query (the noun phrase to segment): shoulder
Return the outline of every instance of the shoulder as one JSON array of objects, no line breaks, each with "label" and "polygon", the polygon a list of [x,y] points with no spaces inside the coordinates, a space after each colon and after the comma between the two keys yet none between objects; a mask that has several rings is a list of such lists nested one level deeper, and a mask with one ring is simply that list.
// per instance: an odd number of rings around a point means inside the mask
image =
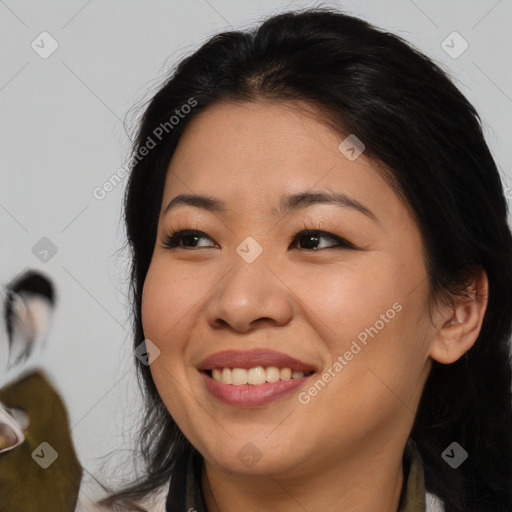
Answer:
[{"label": "shoulder", "polygon": [[[98,505],[99,501],[107,497],[107,493],[103,489],[99,483],[85,470],[84,475],[81,483],[78,501],[74,512],[111,512],[114,508]],[[165,503],[168,491],[168,484],[158,488],[138,503],[149,512],[165,512]]]},{"label": "shoulder", "polygon": [[[111,508],[97,505],[98,501],[106,497],[106,493],[95,479],[85,470],[81,484],[78,502],[74,512],[111,512]],[[158,488],[139,503],[143,507],[152,512],[165,512],[165,503],[169,489],[167,484]],[[446,512],[443,503],[435,494],[427,492],[425,501],[426,505],[425,512]]]},{"label": "shoulder", "polygon": [[426,512],[443,512],[445,511],[443,503],[443,501],[433,494],[426,492]]}]

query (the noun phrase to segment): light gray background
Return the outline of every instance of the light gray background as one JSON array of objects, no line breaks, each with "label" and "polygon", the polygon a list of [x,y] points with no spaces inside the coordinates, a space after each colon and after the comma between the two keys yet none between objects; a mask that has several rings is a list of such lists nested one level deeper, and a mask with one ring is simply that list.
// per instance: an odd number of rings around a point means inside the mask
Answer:
[{"label": "light gray background", "polygon": [[[313,2],[209,0],[166,1],[84,0],[42,2],[35,0],[0,0],[0,284],[4,284],[27,266],[42,270],[54,280],[60,297],[48,348],[39,361],[60,391],[69,409],[73,437],[81,462],[89,472],[97,473],[102,456],[113,449],[130,447],[130,427],[137,416],[139,404],[132,363],[129,312],[127,305],[128,262],[126,252],[117,252],[122,245],[121,202],[124,182],[99,201],[91,192],[110,178],[125,162],[129,141],[122,124],[131,107],[150,95],[167,69],[215,32],[250,26],[263,16],[296,7],[313,6]],[[511,32],[512,0],[352,0],[324,5],[339,6],[409,40],[446,69],[479,112],[484,123],[487,140],[507,185],[512,185],[510,175],[512,152],[510,143],[512,102]],[[455,60],[440,45],[455,30],[470,44],[467,50]],[[58,42],[58,49],[45,60],[30,47],[45,30]],[[46,262],[39,260],[31,249],[43,236],[51,239],[58,252]],[[6,346],[1,346],[0,356],[5,358]]]}]

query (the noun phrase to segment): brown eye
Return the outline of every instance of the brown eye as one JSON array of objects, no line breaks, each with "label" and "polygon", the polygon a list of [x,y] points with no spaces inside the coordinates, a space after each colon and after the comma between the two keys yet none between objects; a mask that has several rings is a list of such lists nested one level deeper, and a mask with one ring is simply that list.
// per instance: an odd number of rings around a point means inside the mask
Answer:
[{"label": "brown eye", "polygon": [[212,245],[198,245],[199,242],[203,240],[211,240],[206,234],[200,231],[194,230],[181,230],[176,232],[172,233],[166,237],[163,243],[164,246],[169,249],[180,248],[189,249],[187,248],[206,247],[212,247]]},{"label": "brown eye", "polygon": [[[319,250],[331,248],[354,248],[354,246],[345,240],[333,234],[317,230],[307,230],[301,232],[296,235],[292,243],[294,245],[299,244],[300,248],[308,250]],[[323,241],[327,240],[327,244],[328,245]]]}]

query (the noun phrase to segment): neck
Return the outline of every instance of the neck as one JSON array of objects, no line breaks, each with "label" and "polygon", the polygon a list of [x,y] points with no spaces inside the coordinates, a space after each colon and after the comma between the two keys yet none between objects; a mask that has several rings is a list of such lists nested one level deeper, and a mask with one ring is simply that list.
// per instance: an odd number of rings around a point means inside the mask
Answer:
[{"label": "neck", "polygon": [[374,451],[360,452],[350,460],[340,457],[327,462],[322,468],[316,467],[302,474],[284,474],[259,476],[231,473],[205,462],[202,474],[202,485],[208,512],[255,512],[263,510],[278,510],[282,512],[295,512],[299,510],[315,510],[315,512],[324,512],[336,510],[349,510],[353,512],[383,512],[398,511],[400,497],[404,481],[402,462],[402,453],[399,448],[393,452],[391,444],[386,454],[381,451],[376,457]]}]

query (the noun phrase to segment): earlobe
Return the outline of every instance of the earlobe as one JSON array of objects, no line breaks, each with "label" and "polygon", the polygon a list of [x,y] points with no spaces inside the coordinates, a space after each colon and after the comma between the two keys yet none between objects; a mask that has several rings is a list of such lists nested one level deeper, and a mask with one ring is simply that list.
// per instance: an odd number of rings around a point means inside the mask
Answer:
[{"label": "earlobe", "polygon": [[481,329],[488,301],[488,280],[487,275],[483,269],[479,269],[468,284],[467,295],[454,298],[452,306],[445,308],[443,317],[432,341],[430,355],[433,359],[443,364],[450,364],[456,361],[471,349],[477,339]]}]

